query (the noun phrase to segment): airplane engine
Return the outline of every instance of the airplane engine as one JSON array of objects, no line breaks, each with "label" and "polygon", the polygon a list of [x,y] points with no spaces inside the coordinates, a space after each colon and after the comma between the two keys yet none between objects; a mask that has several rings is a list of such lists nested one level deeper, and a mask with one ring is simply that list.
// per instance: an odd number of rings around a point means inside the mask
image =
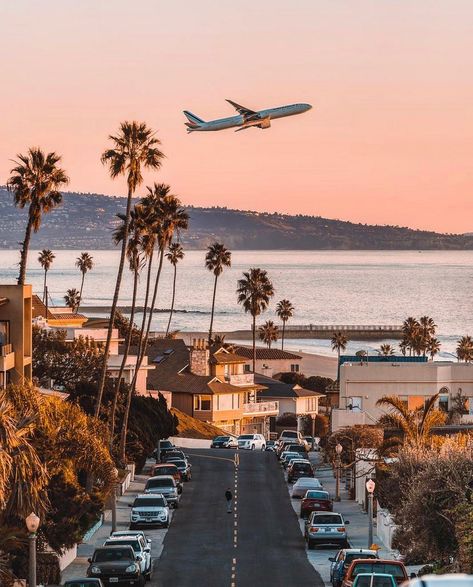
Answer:
[{"label": "airplane engine", "polygon": [[271,124],[269,116],[268,118],[263,119],[259,125],[258,124],[259,128],[264,129],[270,128]]}]

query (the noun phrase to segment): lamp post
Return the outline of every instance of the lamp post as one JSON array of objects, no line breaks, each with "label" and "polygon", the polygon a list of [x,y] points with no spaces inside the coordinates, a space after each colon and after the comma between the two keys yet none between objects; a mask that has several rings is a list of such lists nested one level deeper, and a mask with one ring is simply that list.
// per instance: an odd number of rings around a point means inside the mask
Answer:
[{"label": "lamp post", "polygon": [[375,482],[371,478],[366,481],[366,487],[368,494],[368,520],[369,524],[368,529],[368,548],[370,548],[373,543],[373,495],[375,488]]},{"label": "lamp post", "polygon": [[37,587],[36,578],[36,533],[40,524],[40,518],[36,514],[32,512],[25,520],[26,524],[29,534],[29,571],[28,575],[29,579],[29,587]]},{"label": "lamp post", "polygon": [[112,498],[111,508],[112,510],[112,528],[111,533],[115,532],[117,527],[116,510],[117,487],[118,472],[118,468],[113,468],[111,472],[113,477]]},{"label": "lamp post", "polygon": [[343,450],[343,446],[339,443],[335,446],[336,456],[336,490],[335,501],[340,501],[340,478],[341,458],[341,454]]}]

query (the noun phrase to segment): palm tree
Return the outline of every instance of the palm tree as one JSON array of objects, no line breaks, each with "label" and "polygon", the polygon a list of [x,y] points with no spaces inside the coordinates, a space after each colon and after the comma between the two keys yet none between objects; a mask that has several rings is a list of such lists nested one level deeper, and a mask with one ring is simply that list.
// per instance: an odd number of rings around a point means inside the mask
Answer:
[{"label": "palm tree", "polygon": [[43,297],[43,303],[47,302],[46,301],[47,291],[47,273],[51,266],[55,257],[52,251],[48,249],[44,249],[39,253],[38,260],[44,271]]},{"label": "palm tree", "polygon": [[281,350],[285,349],[284,348],[285,331],[286,323],[289,319],[293,317],[294,311],[294,307],[290,301],[286,299],[282,299],[284,300],[279,301],[276,307],[276,313],[282,322]]},{"label": "palm tree", "polygon": [[70,289],[68,289],[64,298],[66,305],[67,306],[72,309],[72,312],[75,313],[77,312],[80,302],[80,296],[78,291],[74,288]]},{"label": "palm tree", "polygon": [[122,241],[120,261],[117,275],[104,353],[104,359],[99,381],[95,409],[95,417],[99,416],[107,370],[107,363],[118,300],[126,255],[132,198],[137,188],[143,182],[142,168],[156,170],[160,168],[164,156],[158,147],[160,141],[154,136],[154,132],[144,123],[126,121],[120,124],[118,135],[110,135],[110,139],[114,144],[113,148],[105,150],[101,157],[102,163],[108,166],[111,178],[115,179],[120,175],[126,175],[128,192],[125,216],[124,237]]},{"label": "palm tree", "polygon": [[418,334],[420,328],[420,324],[416,318],[411,316],[404,320],[402,328],[404,348],[409,350],[409,355],[412,356],[412,343],[414,339]]},{"label": "palm tree", "polygon": [[423,406],[419,407],[414,410],[409,410],[403,401],[397,396],[385,396],[379,399],[376,403],[377,406],[390,408],[391,411],[385,414],[379,418],[379,424],[387,428],[393,428],[402,432],[403,438],[398,442],[419,448],[429,445],[431,432],[433,427],[444,424],[446,419],[446,414],[440,411],[435,407],[439,394],[437,393],[426,400]]},{"label": "palm tree", "polygon": [[473,359],[473,340],[471,336],[467,335],[460,338],[457,344],[456,353],[459,361],[471,362]]},{"label": "palm tree", "polygon": [[177,266],[178,262],[184,258],[184,254],[182,245],[178,243],[171,243],[169,246],[168,252],[166,253],[166,257],[174,268],[173,281],[172,295],[172,299],[170,313],[165,336],[168,336],[174,309],[175,297],[176,286]]},{"label": "palm tree", "polygon": [[51,211],[62,202],[62,195],[59,190],[67,184],[69,180],[64,170],[57,165],[62,158],[54,152],[46,154],[39,148],[30,148],[25,155],[17,155],[18,161],[15,161],[16,165],[11,171],[11,175],[7,182],[7,189],[14,194],[14,205],[22,209],[28,206],[28,219],[20,256],[20,268],[18,280],[18,285],[24,285],[26,274],[27,259],[32,232],[38,232],[41,225],[42,215]]},{"label": "palm tree", "polygon": [[224,267],[231,267],[231,252],[221,243],[215,242],[208,247],[205,259],[205,267],[214,274],[215,278],[214,283],[212,303],[210,327],[209,328],[209,346],[212,340],[213,326],[215,304],[217,284],[218,277],[222,274]]},{"label": "palm tree", "polygon": [[394,354],[394,348],[389,344],[381,344],[379,350],[378,349],[378,354],[382,356],[393,356]]},{"label": "palm tree", "polygon": [[432,360],[433,360],[435,355],[439,353],[441,347],[441,343],[440,342],[437,338],[433,337],[431,337],[428,342],[427,345],[426,349]]},{"label": "palm tree", "polygon": [[273,320],[267,320],[263,325],[259,327],[258,331],[260,340],[266,343],[270,350],[272,342],[277,342],[279,335],[279,330],[278,326],[274,324]]},{"label": "palm tree", "polygon": [[244,311],[251,314],[252,318],[253,365],[253,372],[255,372],[256,366],[256,317],[266,310],[269,304],[270,299],[274,296],[274,290],[273,285],[268,276],[266,271],[259,268],[252,268],[247,272],[243,272],[243,278],[238,280],[237,291],[237,302],[242,304]]},{"label": "palm tree", "polygon": [[332,337],[331,342],[331,346],[332,350],[336,350],[338,355],[338,365],[340,362],[340,357],[341,351],[343,351],[347,348],[348,341],[347,337],[341,332],[335,332]]},{"label": "palm tree", "polygon": [[93,258],[88,252],[81,252],[80,256],[77,259],[75,265],[80,271],[82,275],[80,290],[79,297],[79,304],[83,303],[82,302],[82,296],[85,276],[88,271],[92,270],[94,265]]},{"label": "palm tree", "polygon": [[430,339],[435,335],[436,330],[437,326],[432,318],[428,316],[422,316],[419,320],[420,330],[422,334],[423,340],[424,342],[422,351],[425,358],[427,352]]}]

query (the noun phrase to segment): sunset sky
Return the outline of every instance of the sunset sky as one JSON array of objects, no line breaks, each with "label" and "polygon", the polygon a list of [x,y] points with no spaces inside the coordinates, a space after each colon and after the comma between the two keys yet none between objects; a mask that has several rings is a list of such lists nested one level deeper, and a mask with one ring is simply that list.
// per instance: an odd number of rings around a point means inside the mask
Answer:
[{"label": "sunset sky", "polygon": [[[122,119],[144,120],[157,131],[167,158],[156,179],[169,183],[185,203],[320,215],[366,223],[396,224],[452,232],[473,231],[473,0],[210,0],[165,2],[154,0],[17,0],[0,3],[0,183],[5,183],[15,154],[35,145],[61,153],[73,190],[111,194],[124,194],[124,179],[110,180],[98,157]],[[225,97],[255,109],[309,101],[315,108],[300,116],[275,121],[270,129],[186,134],[182,110],[187,108],[205,120],[234,114]]]}]

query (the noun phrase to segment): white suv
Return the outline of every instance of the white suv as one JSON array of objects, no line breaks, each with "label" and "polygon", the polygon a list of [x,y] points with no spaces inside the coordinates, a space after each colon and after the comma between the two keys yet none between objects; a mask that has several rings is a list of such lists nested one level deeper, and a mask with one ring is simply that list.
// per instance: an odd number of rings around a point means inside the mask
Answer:
[{"label": "white suv", "polygon": [[262,434],[243,434],[238,437],[237,441],[238,445],[238,449],[254,450],[258,449],[264,451],[266,447],[266,440]]},{"label": "white suv", "polygon": [[142,575],[149,580],[151,575],[152,566],[151,559],[151,550],[150,546],[144,538],[140,535],[125,535],[123,536],[112,536],[104,542],[103,546],[131,546],[140,565]]}]

